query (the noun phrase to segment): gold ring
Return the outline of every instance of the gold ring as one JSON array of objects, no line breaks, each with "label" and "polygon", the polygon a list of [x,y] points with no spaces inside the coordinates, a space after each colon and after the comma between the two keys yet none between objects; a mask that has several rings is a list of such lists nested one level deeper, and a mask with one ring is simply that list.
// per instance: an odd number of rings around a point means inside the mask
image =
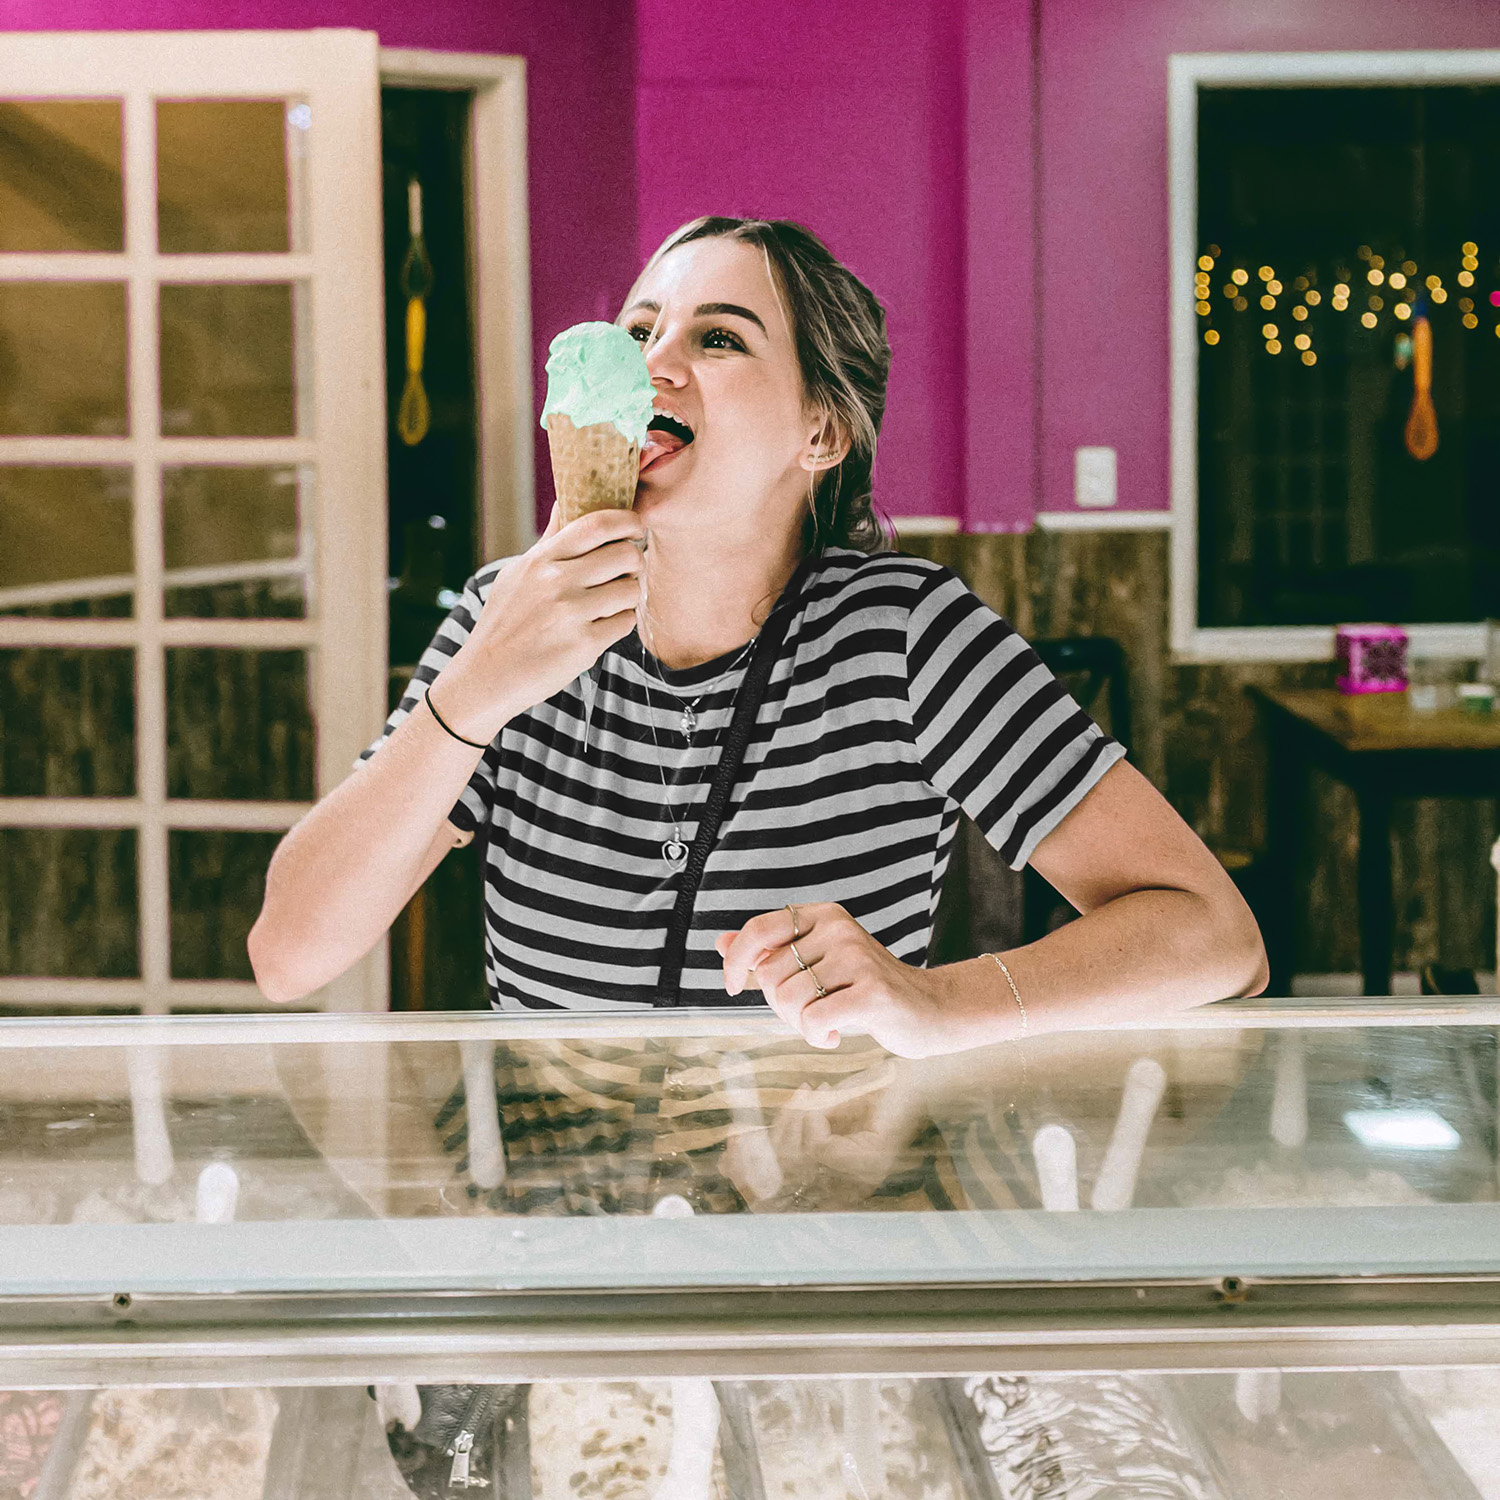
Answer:
[{"label": "gold ring", "polygon": [[801,937],[796,908],[792,904],[787,904],[784,909],[788,910],[792,917],[793,925],[793,941]]},{"label": "gold ring", "polygon": [[812,966],[803,961],[794,941],[789,945],[792,954],[800,969],[812,977],[818,998],[826,998],[828,993],[816,974]]}]

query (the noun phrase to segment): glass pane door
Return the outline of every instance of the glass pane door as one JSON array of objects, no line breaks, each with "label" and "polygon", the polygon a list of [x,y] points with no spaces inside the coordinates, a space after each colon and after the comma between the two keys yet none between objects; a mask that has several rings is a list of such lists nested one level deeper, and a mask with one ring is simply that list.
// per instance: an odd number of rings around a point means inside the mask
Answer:
[{"label": "glass pane door", "polygon": [[[244,948],[276,840],[345,770],[384,714],[384,508],[377,62],[373,35],[332,33],[10,36],[0,64],[0,845],[0,1004],[118,1004],[146,1009],[259,1006]],[[319,1000],[362,1009],[383,1006],[383,965],[375,959]],[[320,570],[328,558],[339,564],[334,588]]]}]

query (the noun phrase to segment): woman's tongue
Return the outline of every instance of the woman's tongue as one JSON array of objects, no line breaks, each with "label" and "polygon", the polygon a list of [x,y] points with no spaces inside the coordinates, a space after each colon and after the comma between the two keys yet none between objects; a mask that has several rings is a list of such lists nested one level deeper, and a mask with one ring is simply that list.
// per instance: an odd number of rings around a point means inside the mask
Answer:
[{"label": "woman's tongue", "polygon": [[657,459],[665,455],[680,451],[686,444],[679,434],[663,430],[653,429],[648,431],[640,456],[640,468],[644,469]]}]

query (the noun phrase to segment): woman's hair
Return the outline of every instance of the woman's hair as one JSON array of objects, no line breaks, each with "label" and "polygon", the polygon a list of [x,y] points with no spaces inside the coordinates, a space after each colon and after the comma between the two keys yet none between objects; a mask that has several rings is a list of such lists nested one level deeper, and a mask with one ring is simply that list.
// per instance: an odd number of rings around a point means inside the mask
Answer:
[{"label": "woman's hair", "polygon": [[891,357],[884,308],[869,289],[812,231],[792,221],[707,216],[693,220],[670,235],[650,258],[642,275],[673,249],[704,238],[727,238],[760,247],[787,310],[807,405],[829,417],[831,443],[848,442],[848,454],[837,466],[815,473],[809,512],[802,525],[804,554],[830,544],[872,553],[893,546],[891,535],[874,509],[872,471],[885,402]]}]

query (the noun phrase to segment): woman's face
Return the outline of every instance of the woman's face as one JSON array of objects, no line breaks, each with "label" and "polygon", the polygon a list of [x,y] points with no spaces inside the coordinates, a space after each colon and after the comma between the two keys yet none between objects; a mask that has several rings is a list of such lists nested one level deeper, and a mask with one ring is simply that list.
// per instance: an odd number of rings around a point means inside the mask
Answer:
[{"label": "woman's face", "polygon": [[[641,280],[618,321],[644,344],[658,412],[643,452],[636,506],[657,527],[694,530],[710,524],[718,535],[765,536],[769,524],[779,535],[806,504],[811,477],[806,462],[823,424],[804,410],[800,372],[787,320],[762,249],[742,242],[714,237],[669,251]],[[668,417],[683,426],[665,426]]]}]

